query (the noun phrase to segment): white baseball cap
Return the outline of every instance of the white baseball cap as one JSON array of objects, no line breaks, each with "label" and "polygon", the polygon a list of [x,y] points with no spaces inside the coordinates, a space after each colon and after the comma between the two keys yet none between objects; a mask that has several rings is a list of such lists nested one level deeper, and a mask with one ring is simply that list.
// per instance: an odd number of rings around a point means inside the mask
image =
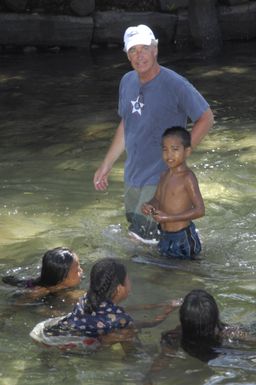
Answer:
[{"label": "white baseball cap", "polygon": [[151,45],[153,39],[157,44],[158,40],[155,37],[152,31],[148,26],[142,24],[137,26],[132,26],[126,29],[124,36],[124,51],[127,52],[132,47],[136,45]]}]

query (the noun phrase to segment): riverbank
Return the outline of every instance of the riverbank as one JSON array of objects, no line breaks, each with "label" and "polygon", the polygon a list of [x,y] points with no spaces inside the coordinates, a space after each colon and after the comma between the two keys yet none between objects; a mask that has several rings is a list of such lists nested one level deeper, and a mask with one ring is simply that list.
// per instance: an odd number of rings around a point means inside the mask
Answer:
[{"label": "riverbank", "polygon": [[[122,39],[124,31],[129,25],[146,24],[152,28],[161,45],[173,46],[181,50],[197,45],[203,47],[203,43],[195,39],[194,33],[189,22],[188,0],[172,1],[148,1],[149,10],[143,11],[136,10],[132,11],[124,7],[125,2],[119,1],[119,9],[115,5],[111,7],[107,5],[110,1],[101,2],[106,6],[99,7],[95,1],[67,0],[53,3],[48,1],[5,0],[5,6],[0,6],[0,46],[2,51],[13,49],[23,49],[27,51],[43,47],[48,48],[57,47],[61,48],[71,47],[89,49],[94,46],[105,46],[122,45]],[[241,40],[250,40],[256,38],[256,1],[239,0],[216,1],[216,11],[218,27],[220,31],[222,41]],[[195,15],[200,20],[206,20],[206,15]],[[143,9],[148,9],[143,1],[139,3]],[[206,36],[207,43],[207,31],[202,31]],[[128,4],[132,7],[131,0]],[[209,14],[208,19],[212,19]]]}]

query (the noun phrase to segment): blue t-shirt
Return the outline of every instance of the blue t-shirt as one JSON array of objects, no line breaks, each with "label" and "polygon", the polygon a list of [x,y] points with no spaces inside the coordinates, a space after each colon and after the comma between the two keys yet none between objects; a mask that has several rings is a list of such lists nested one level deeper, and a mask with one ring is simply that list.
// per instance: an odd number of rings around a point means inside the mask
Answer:
[{"label": "blue t-shirt", "polygon": [[138,75],[136,71],[131,71],[125,74],[120,82],[119,93],[119,101],[118,112],[124,122],[125,132],[125,145],[127,156],[125,164],[125,182],[128,186],[137,187],[141,187],[145,185],[157,185],[161,172],[165,170],[166,166],[162,159],[161,137],[164,131],[168,128],[174,126],[179,126],[186,127],[188,118],[193,122],[197,120],[209,107],[209,105],[199,92],[183,77],[171,70],[164,67],[160,67],[160,71],[158,75],[150,81],[141,85]]},{"label": "blue t-shirt", "polygon": [[122,307],[116,305],[111,301],[103,301],[96,310],[91,313],[87,313],[84,311],[87,300],[87,294],[85,294],[76,305],[72,313],[70,313],[55,325],[44,330],[45,336],[75,335],[73,336],[87,336],[96,338],[101,335],[107,334],[115,330],[125,328],[133,325],[133,319],[126,313]]}]

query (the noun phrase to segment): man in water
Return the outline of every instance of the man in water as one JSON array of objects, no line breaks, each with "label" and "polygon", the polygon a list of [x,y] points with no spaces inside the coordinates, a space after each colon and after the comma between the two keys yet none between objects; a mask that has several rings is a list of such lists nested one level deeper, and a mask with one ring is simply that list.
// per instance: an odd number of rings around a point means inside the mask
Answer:
[{"label": "man in water", "polygon": [[124,48],[133,70],[125,74],[121,80],[119,90],[119,101],[118,112],[121,118],[112,142],[102,163],[95,173],[94,178],[94,185],[96,190],[103,191],[108,188],[108,177],[115,162],[125,150],[127,155],[124,174],[125,184],[125,206],[127,219],[130,224],[129,229],[129,234],[145,243],[158,243],[158,227],[157,223],[141,213],[141,204],[151,199],[154,194],[162,171],[167,170],[161,155],[161,137],[166,128],[172,126],[181,126],[186,127],[189,118],[193,123],[191,135],[192,148],[198,145],[213,125],[213,114],[208,104],[201,94],[184,78],[168,68],[159,65],[157,58],[158,52],[158,41],[150,28],[145,25],[128,27],[124,35]]}]

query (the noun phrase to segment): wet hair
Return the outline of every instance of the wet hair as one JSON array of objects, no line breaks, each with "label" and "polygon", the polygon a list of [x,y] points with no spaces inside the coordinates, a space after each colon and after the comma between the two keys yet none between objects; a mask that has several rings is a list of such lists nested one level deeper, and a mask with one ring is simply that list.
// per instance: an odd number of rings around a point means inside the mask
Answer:
[{"label": "wet hair", "polygon": [[189,355],[197,358],[204,362],[207,362],[212,359],[216,358],[219,354],[218,349],[221,345],[220,331],[226,326],[220,321],[218,307],[214,298],[208,292],[198,289],[194,290],[187,294],[180,309],[180,319],[182,332],[181,341],[181,346]]},{"label": "wet hair", "polygon": [[180,319],[182,331],[182,336],[184,339],[197,340],[213,338],[223,329],[224,325],[219,318],[219,311],[214,297],[204,290],[197,289],[193,290],[185,296],[184,301],[180,309]]},{"label": "wet hair", "polygon": [[69,272],[71,266],[74,260],[74,253],[70,249],[63,247],[58,247],[53,249],[49,250],[43,255],[42,262],[41,272],[39,277],[30,279],[21,279],[12,275],[3,277],[2,279],[4,283],[6,283],[15,286],[31,288],[36,286],[40,286],[47,287],[54,286],[63,281],[67,276]]},{"label": "wet hair", "polygon": [[189,131],[184,128],[180,126],[172,126],[174,127],[167,128],[164,132],[162,136],[162,141],[165,137],[172,136],[176,136],[181,139],[182,144],[184,147],[185,148],[191,147],[191,136]]},{"label": "wet hair", "polygon": [[118,285],[120,284],[124,286],[127,274],[125,266],[117,260],[112,258],[105,258],[96,262],[93,266],[90,273],[90,284],[89,289],[87,293],[87,303],[84,310],[87,313],[91,313],[98,308],[101,302],[106,301],[111,301],[116,291]]},{"label": "wet hair", "polygon": [[188,293],[185,297],[179,312],[180,316],[180,325],[175,329],[162,333],[161,343],[165,343],[173,348],[177,349],[181,346],[186,353],[204,362],[206,362],[219,356],[222,343],[221,331],[226,325],[220,321],[218,307],[213,296],[204,290],[196,289]]}]

